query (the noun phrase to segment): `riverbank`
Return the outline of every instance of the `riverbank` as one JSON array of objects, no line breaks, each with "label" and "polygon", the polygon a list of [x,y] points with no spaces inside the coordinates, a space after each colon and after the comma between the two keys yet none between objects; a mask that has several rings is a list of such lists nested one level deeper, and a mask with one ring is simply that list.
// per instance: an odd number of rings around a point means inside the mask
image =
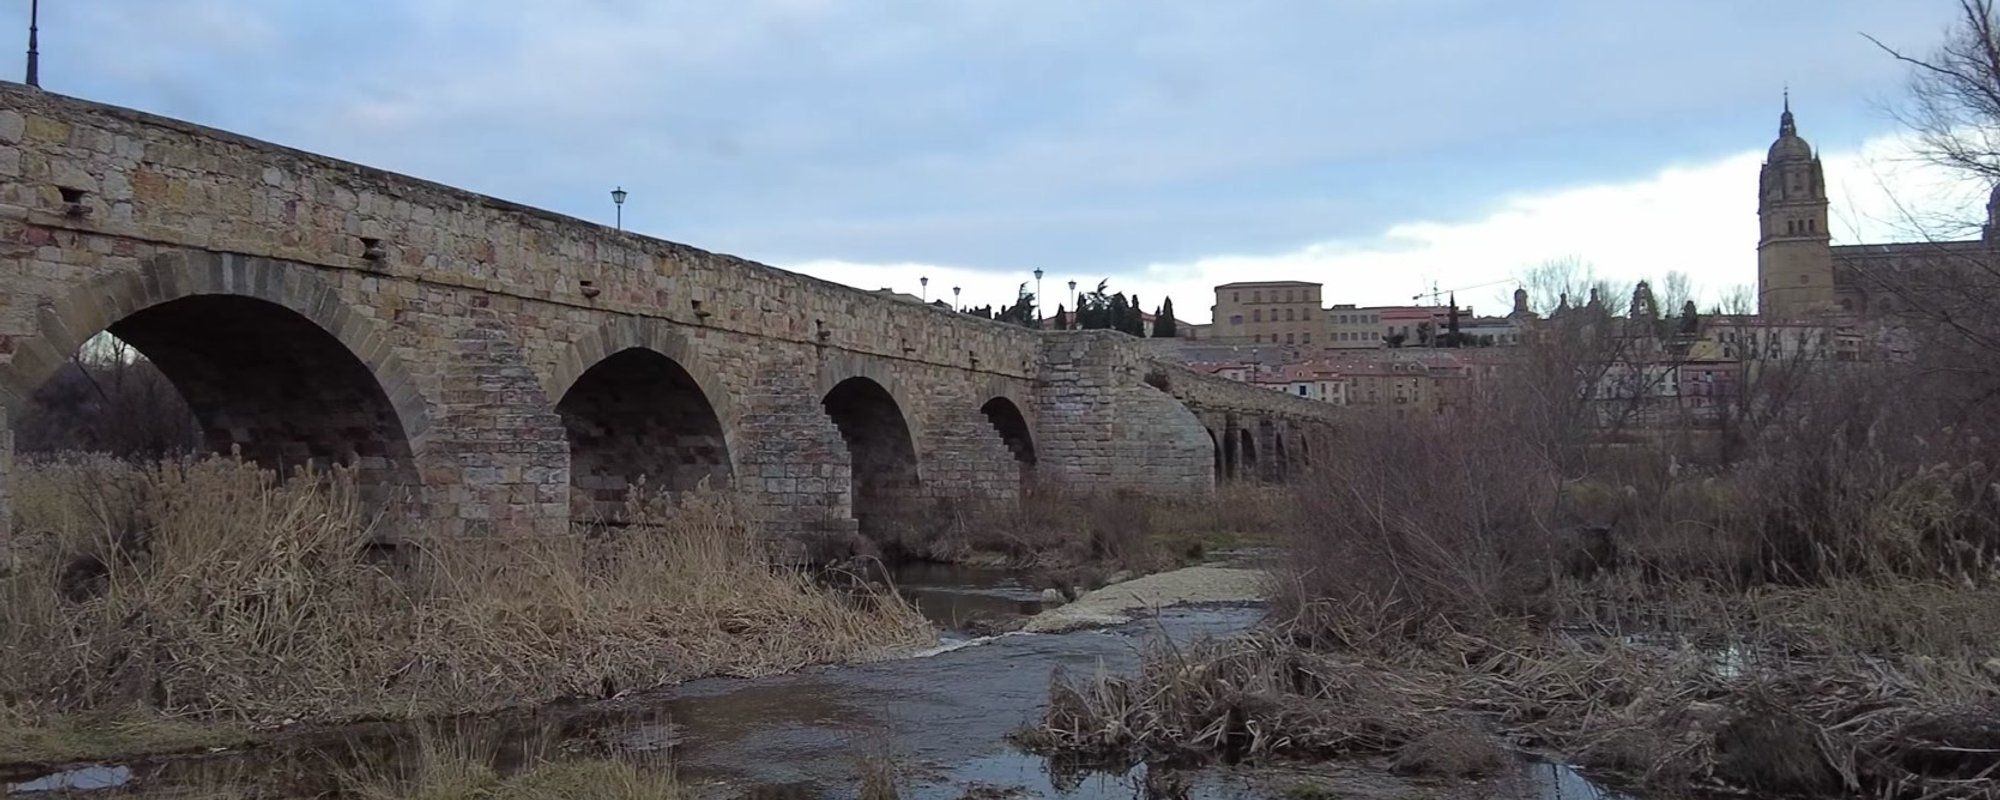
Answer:
[{"label": "riverbank", "polygon": [[118,785],[127,794],[173,796],[183,786],[204,786],[219,795],[311,794],[363,773],[376,785],[408,787],[406,776],[425,774],[441,752],[464,778],[484,787],[535,782],[510,777],[527,771],[589,776],[598,770],[543,770],[538,765],[611,762],[654,772],[667,770],[696,797],[856,797],[867,786],[890,786],[905,800],[1061,797],[1071,800],[1127,800],[1135,796],[1184,796],[1197,800],[1309,800],[1335,797],[1529,800],[1580,797],[1581,778],[1547,765],[1519,761],[1477,781],[1399,774],[1387,760],[1356,760],[1330,764],[1188,769],[1163,764],[1082,765],[1023,752],[1010,736],[1041,717],[1050,675],[1133,670],[1148,649],[1228,639],[1255,627],[1264,611],[1240,607],[1157,607],[1157,615],[1136,622],[1067,634],[1002,636],[933,656],[814,668],[758,678],[710,678],[604,701],[423,725],[379,723],[297,737],[257,747],[160,759],[107,762],[63,773],[8,776],[0,781]]},{"label": "riverbank", "polygon": [[771,563],[758,533],[728,495],[703,492],[634,501],[627,525],[554,538],[461,540],[379,556],[375,531],[348,473],[304,474],[285,479],[225,457],[141,467],[103,458],[23,463],[16,476],[18,528],[12,565],[0,582],[0,721],[0,762],[64,760],[140,750],[176,750],[359,719],[412,719],[620,694],[712,675],[759,675],[914,650],[933,640],[931,627],[894,595],[853,596]]}]

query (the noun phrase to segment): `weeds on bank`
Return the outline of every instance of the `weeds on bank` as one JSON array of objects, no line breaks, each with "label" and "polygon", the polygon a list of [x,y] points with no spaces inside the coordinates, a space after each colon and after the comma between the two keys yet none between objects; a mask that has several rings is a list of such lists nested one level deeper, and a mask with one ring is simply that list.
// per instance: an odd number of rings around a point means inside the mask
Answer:
[{"label": "weeds on bank", "polygon": [[917,643],[928,631],[920,617],[893,596],[858,605],[768,561],[761,540],[729,497],[708,492],[635,504],[632,525],[562,537],[427,542],[401,565],[364,557],[372,533],[347,472],[300,476],[287,480],[229,458],[135,467],[106,459],[76,459],[20,466],[16,561],[0,582],[0,709],[27,727],[130,708],[175,718],[264,726],[283,722],[460,711],[643,688],[703,675],[767,673]]},{"label": "weeds on bank", "polygon": [[0,707],[0,763],[42,763],[69,760],[105,759],[127,754],[190,751],[243,743],[251,739],[251,732],[242,725],[225,722],[168,718],[141,708],[109,709],[69,715],[43,715],[20,708]]},{"label": "weeds on bank", "polygon": [[1268,541],[1280,528],[1286,491],[1276,486],[1228,484],[1209,497],[1170,497],[1123,490],[1106,495],[1071,492],[1031,483],[1018,501],[988,502],[970,499],[936,499],[920,502],[916,511],[890,522],[887,536],[877,544],[894,557],[953,562],[997,560],[1012,566],[1059,568],[1086,566],[1146,572],[1198,560],[1211,550]]},{"label": "weeds on bank", "polygon": [[2000,796],[2000,611],[2000,440],[1993,427],[1930,416],[1884,381],[1837,383],[1798,394],[1790,412],[1738,437],[1726,461],[1664,445],[1610,444],[1551,433],[1543,407],[1517,397],[1440,420],[1378,420],[1343,431],[1342,458],[1307,475],[1287,505],[1299,512],[1280,540],[1285,554],[1273,572],[1274,617],[1266,629],[1240,640],[1149,652],[1137,675],[1064,677],[1053,683],[1049,714],[1022,738],[1042,750],[1110,759],[1314,758],[1385,753],[1412,769],[1454,770],[1451,760],[1423,757],[1422,748],[1496,741],[1484,729],[1654,788],[1908,797]]},{"label": "weeds on bank", "polygon": [[341,795],[368,800],[455,800],[459,798],[483,798],[487,800],[674,800],[690,794],[679,784],[671,767],[664,763],[636,763],[626,758],[596,757],[563,757],[547,747],[531,748],[511,771],[500,770],[503,749],[492,742],[463,733],[447,738],[434,734],[423,736],[414,745],[409,758],[396,763],[379,763],[345,771],[337,777]]}]

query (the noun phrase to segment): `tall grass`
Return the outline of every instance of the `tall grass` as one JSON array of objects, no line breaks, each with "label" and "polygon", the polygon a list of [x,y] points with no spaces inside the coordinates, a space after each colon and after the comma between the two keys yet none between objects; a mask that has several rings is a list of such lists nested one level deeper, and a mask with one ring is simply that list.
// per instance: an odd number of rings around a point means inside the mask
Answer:
[{"label": "tall grass", "polygon": [[412,741],[396,741],[393,751],[365,754],[360,764],[334,772],[338,795],[366,800],[450,800],[478,798],[493,800],[672,800],[694,794],[680,783],[669,761],[657,754],[622,754],[594,757],[562,753],[554,736],[543,736],[527,742],[505,740],[475,721],[450,728],[419,731]]},{"label": "tall grass", "polygon": [[928,634],[922,619],[893,596],[859,605],[769,561],[759,538],[729,496],[710,493],[635,501],[631,526],[552,538],[498,538],[423,542],[400,565],[369,557],[372,529],[348,473],[304,474],[287,479],[227,457],[141,466],[87,458],[24,464],[19,471],[17,564],[0,579],[0,701],[21,713],[45,715],[137,707],[168,714],[254,723],[467,710],[650,687],[703,675],[767,673],[916,643]]},{"label": "tall grass", "polygon": [[1014,566],[1067,567],[1081,565],[1148,571],[1201,558],[1209,548],[1271,541],[1283,524],[1288,493],[1282,487],[1238,484],[1221,487],[1213,497],[1166,496],[1123,490],[1110,493],[1082,493],[1030,482],[1018,502],[955,498],[922,499],[890,523],[880,540],[872,543],[890,557],[949,562],[999,560]]}]

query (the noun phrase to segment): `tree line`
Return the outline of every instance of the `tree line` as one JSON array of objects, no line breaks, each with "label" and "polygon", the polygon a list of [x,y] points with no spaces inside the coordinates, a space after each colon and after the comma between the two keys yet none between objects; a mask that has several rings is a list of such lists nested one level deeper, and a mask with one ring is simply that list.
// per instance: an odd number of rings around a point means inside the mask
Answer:
[{"label": "tree line", "polygon": [[[1048,324],[1056,330],[1117,330],[1137,337],[1172,338],[1178,336],[1178,324],[1170,297],[1164,300],[1156,309],[1149,329],[1138,296],[1127,297],[1123,292],[1108,292],[1108,279],[1099,283],[1092,291],[1078,293],[1073,312],[1069,306],[1059,304]],[[1012,305],[1000,308],[990,305],[968,307],[960,310],[964,314],[1029,327],[1036,327],[1035,295],[1024,282],[1017,291],[1017,298]]]}]

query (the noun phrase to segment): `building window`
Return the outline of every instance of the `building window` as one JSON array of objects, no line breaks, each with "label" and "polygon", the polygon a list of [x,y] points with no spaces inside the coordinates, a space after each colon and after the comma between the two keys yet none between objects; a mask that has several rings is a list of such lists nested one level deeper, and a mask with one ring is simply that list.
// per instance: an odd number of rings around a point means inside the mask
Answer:
[{"label": "building window", "polygon": [[1242,315],[1238,314],[1230,316],[1230,324],[1233,326],[1241,325],[1243,323],[1243,319]]},{"label": "building window", "polygon": [[1294,344],[1294,334],[1290,333],[1285,334],[1286,344]]},{"label": "building window", "polygon": [[1286,313],[1286,321],[1296,321],[1296,309],[1287,308]]},{"label": "building window", "polygon": [[1302,343],[1311,343],[1311,332],[1307,332],[1302,335]]},{"label": "building window", "polygon": [[1805,285],[1809,283],[1809,276],[1802,273],[1799,277],[1799,282],[1801,285]]},{"label": "building window", "polygon": [[1252,322],[1262,322],[1262,316],[1261,309],[1253,310],[1253,315]]},{"label": "building window", "polygon": [[1261,291],[1253,291],[1253,303],[1261,303]]},{"label": "building window", "polygon": [[1240,303],[1240,292],[1232,292],[1231,299],[1232,303]]}]

